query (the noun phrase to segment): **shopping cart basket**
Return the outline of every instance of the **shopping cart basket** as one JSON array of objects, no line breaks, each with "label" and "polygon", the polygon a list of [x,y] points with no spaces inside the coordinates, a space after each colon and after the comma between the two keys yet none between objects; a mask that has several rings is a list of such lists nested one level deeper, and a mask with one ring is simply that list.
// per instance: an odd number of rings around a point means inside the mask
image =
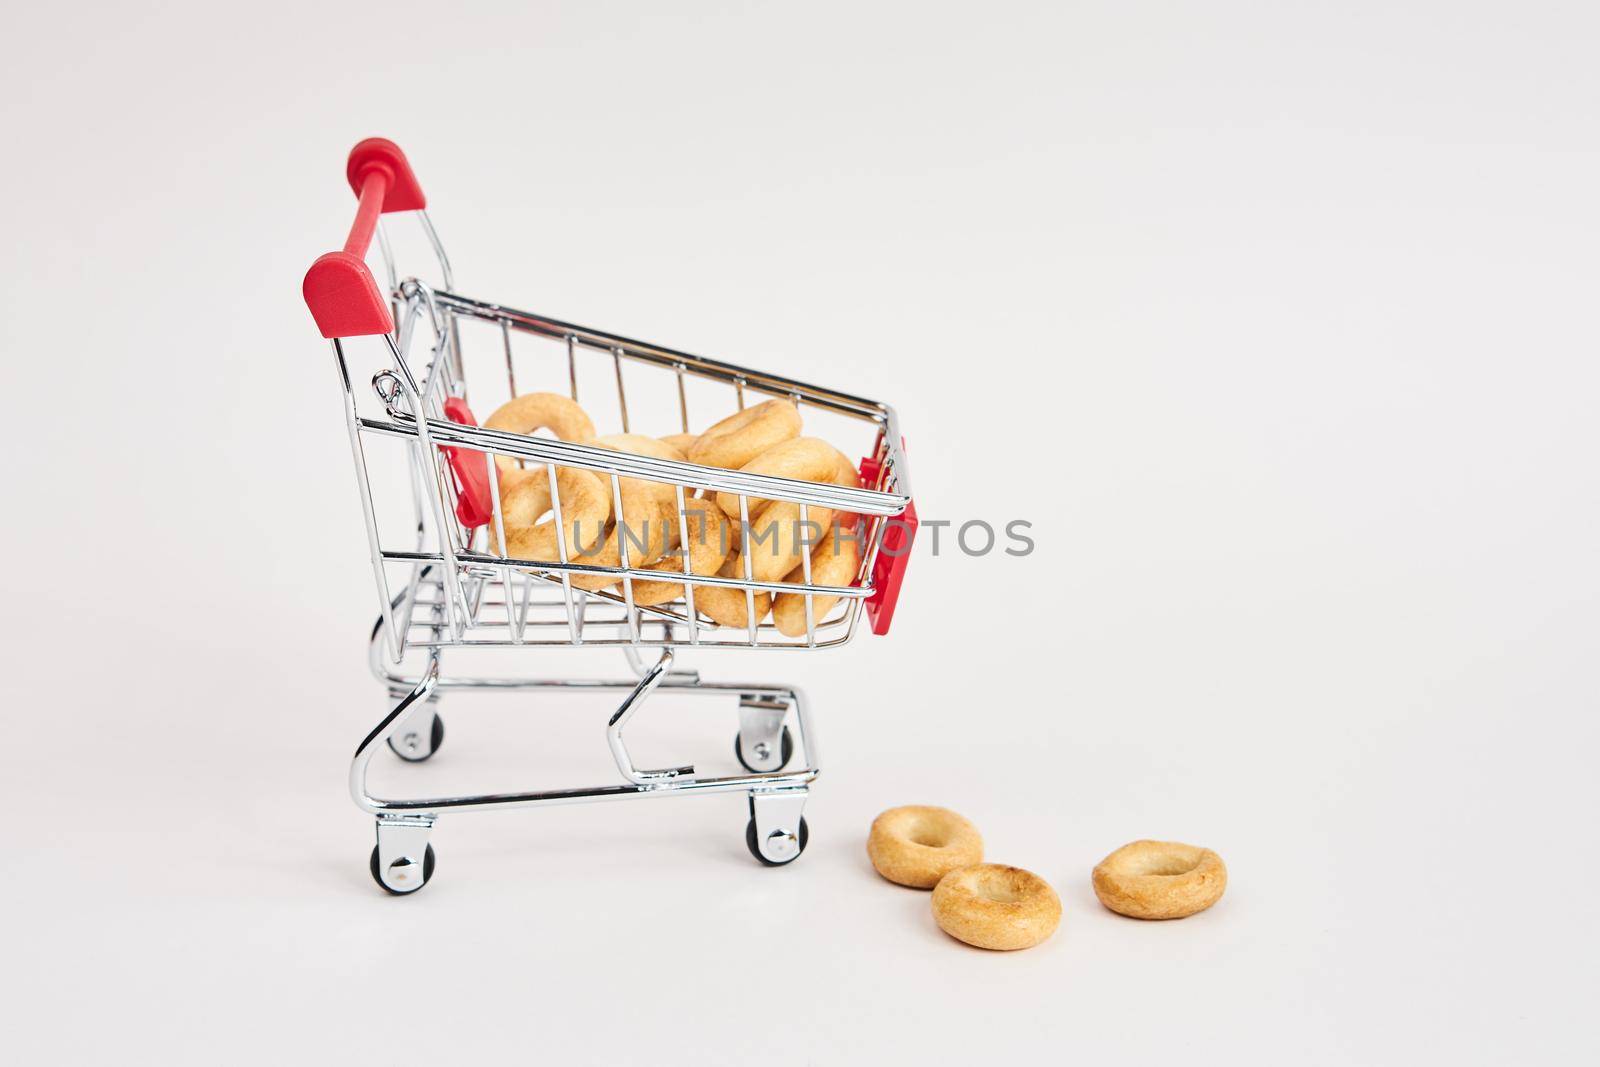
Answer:
[{"label": "shopping cart basket", "polygon": [[[764,865],[784,865],[802,854],[809,834],[802,810],[818,768],[816,741],[804,696],[795,686],[708,682],[674,663],[680,649],[819,649],[850,641],[864,613],[879,635],[889,627],[916,526],[902,439],[894,411],[882,403],[461,296],[405,155],[390,141],[369,138],[352,149],[346,174],[359,206],[344,249],[321,256],[304,277],[304,297],[335,356],[380,612],[371,634],[370,663],[393,706],[357,748],[349,781],[356,804],[377,818],[372,876],[392,894],[414,893],[433,873],[432,827],[440,813],[696,793],[742,793],[748,796],[747,846]],[[631,566],[625,537],[615,567],[581,562],[559,532],[557,559],[533,560],[507,555],[500,459],[548,475],[555,529],[562,525],[559,468],[592,471],[612,493],[620,525],[625,483],[670,487],[676,498],[680,544],[689,544],[685,502],[718,493],[736,496],[746,538],[751,510],[767,500],[797,504],[801,525],[814,513],[849,517],[860,539],[860,566],[849,585],[814,584],[809,552],[786,582],[756,580],[746,551],[742,575],[695,574],[684,550],[681,574]],[[789,398],[807,415],[834,419],[862,437],[861,486],[821,484],[635,455],[575,442],[477,427],[467,404],[467,364],[484,356],[503,368],[508,397],[552,383],[578,400],[579,386],[600,372],[625,434],[651,404],[671,412],[674,432],[718,420],[756,399]],[[436,704],[446,690],[605,692],[622,694],[604,734],[623,782],[586,788],[398,799],[376,797],[367,788],[368,763],[384,744],[406,761],[423,761],[439,749],[444,733]],[[710,777],[691,765],[648,770],[633,763],[623,732],[652,692],[721,695],[739,707],[735,754],[747,773]],[[443,673],[445,649],[547,649],[552,646],[623,649],[632,672],[624,681]],[[752,610],[759,594],[804,594],[805,633],[789,637],[750,610],[744,627],[720,626],[693,606],[696,592],[714,586],[742,593]],[[437,285],[398,275],[393,237],[381,216],[412,213],[435,258]],[[635,604],[635,581],[682,581],[680,598],[665,604]],[[364,260],[376,233],[389,283],[382,290]],[[614,588],[591,591],[573,584],[577,576],[614,578]]]}]

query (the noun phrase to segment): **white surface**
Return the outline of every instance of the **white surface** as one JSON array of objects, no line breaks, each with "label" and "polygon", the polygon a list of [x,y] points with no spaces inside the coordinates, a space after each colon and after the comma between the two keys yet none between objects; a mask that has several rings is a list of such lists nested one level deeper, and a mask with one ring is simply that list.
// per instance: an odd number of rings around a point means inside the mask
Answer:
[{"label": "white surface", "polygon": [[[1595,811],[1597,567],[1597,20],[1592,4],[727,5],[680,12],[516,5],[470,16],[464,6],[277,4],[231,13],[223,4],[12,9],[3,90],[8,259],[0,320],[11,398],[5,837],[0,998],[13,1063],[106,1061],[725,1062],[1593,1062]],[[434,831],[440,870],[420,897],[391,901],[367,880],[371,825],[345,795],[345,759],[381,709],[361,656],[372,600],[329,358],[297,295],[303,269],[349,226],[344,152],[375,132],[409,150],[467,292],[885,398],[902,410],[924,516],[1032,519],[1041,551],[1027,560],[918,555],[894,636],[807,658],[712,658],[708,675],[799,681],[814,697],[826,767],[809,808],[813,845],[793,868],[765,871],[745,855],[737,797],[447,818]],[[1029,953],[988,956],[942,937],[922,895],[880,882],[863,857],[870,817],[907,801],[951,805],[979,823],[994,859],[1033,868],[1058,886],[1067,914],[1055,940]],[[512,786],[609,773],[595,709],[535,716],[506,700],[445,705],[450,736],[437,765],[385,775]],[[1141,835],[1215,846],[1232,872],[1222,904],[1188,922],[1142,925],[1100,910],[1087,883],[1094,861]],[[732,707],[650,722],[661,758],[726,759]]]}]

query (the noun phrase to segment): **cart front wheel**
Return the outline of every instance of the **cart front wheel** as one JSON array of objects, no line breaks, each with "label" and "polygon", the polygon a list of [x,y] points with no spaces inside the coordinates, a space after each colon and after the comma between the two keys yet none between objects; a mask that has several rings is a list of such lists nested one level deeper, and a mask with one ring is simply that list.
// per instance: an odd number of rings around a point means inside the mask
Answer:
[{"label": "cart front wheel", "polygon": [[406,730],[389,738],[387,742],[392,751],[403,760],[410,762],[421,762],[427,760],[438,751],[444,738],[443,718],[434,712],[431,725],[425,729]]},{"label": "cart front wheel", "polygon": [[[371,853],[369,865],[371,875],[375,882],[388,893],[399,896],[409,895],[423,887],[431,878],[435,868],[435,854],[431,844],[427,844],[420,879],[408,888],[396,888],[385,881],[381,875],[380,868],[379,848],[375,845]],[[395,872],[399,877],[395,880],[399,881],[404,878],[406,872]]]},{"label": "cart front wheel", "polygon": [[782,866],[792,862],[802,854],[809,840],[809,830],[807,822],[803,816],[799,820],[798,834],[793,837],[783,834],[784,839],[780,841],[775,840],[768,843],[768,851],[783,858],[774,858],[763,852],[758,841],[755,818],[748,820],[745,837],[748,850],[762,864],[769,867]]},{"label": "cart front wheel", "polygon": [[[746,760],[743,750],[741,735],[735,734],[734,749],[736,757],[741,766],[751,773],[774,773],[782,770],[791,760],[794,749],[793,737],[788,727],[784,725],[781,735],[779,758],[776,764],[760,767],[753,766]],[[757,744],[756,749],[759,758],[764,744]]]}]

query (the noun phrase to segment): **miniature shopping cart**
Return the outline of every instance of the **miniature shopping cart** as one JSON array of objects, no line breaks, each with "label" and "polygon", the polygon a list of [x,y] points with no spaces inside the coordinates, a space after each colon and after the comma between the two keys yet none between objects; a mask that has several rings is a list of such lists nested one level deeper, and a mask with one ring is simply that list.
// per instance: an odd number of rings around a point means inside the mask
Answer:
[{"label": "miniature shopping cart", "polygon": [[[429,833],[440,813],[696,793],[742,793],[748,797],[747,847],[763,865],[787,865],[804,851],[809,831],[802,810],[818,768],[816,742],[804,696],[795,686],[708,682],[674,662],[681,649],[818,649],[847,643],[864,613],[878,634],[888,631],[917,523],[895,411],[884,404],[458,295],[414,173],[394,143],[370,138],[351,151],[346,175],[360,202],[345,249],[319,257],[304,279],[304,296],[336,360],[380,613],[371,635],[370,662],[393,707],[357,748],[349,775],[356,804],[377,819],[371,874],[389,893],[410,894],[429,881],[435,865]],[[621,507],[624,479],[671,487],[682,524],[687,500],[719,493],[737,495],[742,520],[763,500],[797,503],[802,525],[811,513],[852,516],[860,538],[860,565],[850,585],[813,584],[809,553],[787,581],[756,581],[746,551],[743,575],[695,574],[684,551],[681,575],[630,566],[624,538],[618,567],[585,564],[558,533],[559,559],[535,561],[508,556],[499,459],[548,475],[556,530],[561,531],[560,467],[593,471]],[[604,732],[622,782],[585,788],[404,799],[379,798],[367,790],[368,763],[384,744],[406,762],[428,759],[444,740],[439,695],[452,690],[621,694]],[[829,419],[861,438],[861,486],[821,484],[628,454],[578,443],[477,427],[468,404],[467,367],[486,359],[495,391],[503,364],[506,397],[549,387],[614,409],[621,432],[686,433],[744,408],[748,399],[789,398],[810,418]],[[690,765],[651,769],[636,766],[623,737],[630,721],[654,692],[724,696],[739,709],[735,754],[745,773],[706,777]],[[550,650],[550,646],[622,649],[632,673],[622,681],[444,673],[445,649]],[[416,243],[430,247],[439,278],[432,284],[397,273],[397,240],[381,216],[414,214]],[[762,593],[803,594],[806,608],[804,636],[787,636],[752,609]],[[695,592],[718,585],[745,595],[748,625],[722,627],[694,607]],[[682,580],[680,599],[649,607],[634,602],[634,581]],[[378,236],[389,284],[382,290],[364,260],[374,235]],[[573,583],[587,573],[614,577],[614,587],[591,593]],[[671,417],[671,426],[643,424],[652,410]]]}]

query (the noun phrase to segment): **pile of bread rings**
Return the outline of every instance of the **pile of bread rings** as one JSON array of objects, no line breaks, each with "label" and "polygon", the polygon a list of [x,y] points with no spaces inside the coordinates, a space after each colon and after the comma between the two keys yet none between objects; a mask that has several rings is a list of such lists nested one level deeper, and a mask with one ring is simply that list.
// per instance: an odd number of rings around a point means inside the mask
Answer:
[{"label": "pile of bread rings", "polygon": [[[983,862],[984,843],[975,825],[960,815],[943,807],[907,806],[886,810],[873,821],[866,846],[875,871],[892,883],[931,890],[935,923],[950,936],[976,947],[995,950],[1020,950],[1038,945],[1055,933],[1061,918],[1061,901],[1045,879],[1022,868]],[[1220,857],[1214,851],[1180,843],[1140,840],[1115,850],[1093,869],[1092,883],[1097,896],[1109,910],[1138,919],[1182,919],[1214,905],[1226,889],[1227,873]]]},{"label": "pile of bread rings", "polygon": [[[633,602],[641,607],[665,604],[684,596],[684,585],[664,576],[683,572],[685,554],[691,574],[805,584],[804,554],[810,549],[812,585],[847,586],[854,582],[861,559],[856,517],[813,506],[802,524],[798,503],[750,498],[728,493],[704,494],[684,499],[681,528],[677,488],[670,484],[620,477],[615,495],[608,477],[580,468],[557,468],[555,502],[544,467],[523,469],[510,457],[496,455],[505,535],[503,554],[522,560],[557,562],[560,558],[553,504],[559,507],[569,563],[619,568],[626,549],[629,567],[663,572],[663,580],[632,580]],[[484,427],[526,435],[546,429],[562,440],[633,454],[785,478],[855,487],[861,485],[858,470],[844,454],[820,438],[801,436],[802,419],[794,402],[777,398],[739,411],[697,435],[682,433],[659,438],[630,433],[598,435],[586,411],[565,395],[539,392],[520,395],[493,411]],[[741,589],[699,584],[693,590],[694,608],[718,624],[742,628],[762,622],[770,612],[779,631],[789,637],[807,633],[806,595],[760,592],[751,599]],[[572,573],[572,586],[596,592],[622,583],[615,575]],[[839,597],[813,596],[812,623],[822,622]],[[742,533],[747,529],[757,550],[744,552]],[[490,529],[490,547],[501,550],[495,530]],[[678,552],[685,528],[689,539],[685,551]]]}]

